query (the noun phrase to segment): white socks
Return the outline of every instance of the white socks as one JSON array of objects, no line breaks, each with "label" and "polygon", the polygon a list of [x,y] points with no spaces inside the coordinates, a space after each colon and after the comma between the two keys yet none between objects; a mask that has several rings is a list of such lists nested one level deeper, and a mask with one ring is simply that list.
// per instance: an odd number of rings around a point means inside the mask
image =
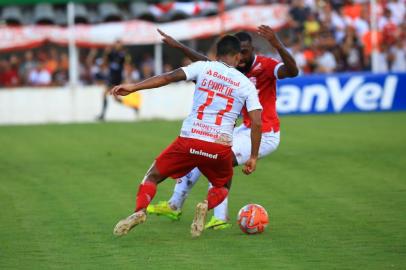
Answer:
[{"label": "white socks", "polygon": [[219,219],[226,222],[228,221],[228,195],[223,201],[222,203],[221,203],[213,209],[214,211],[214,216]]},{"label": "white socks", "polygon": [[177,184],[175,185],[174,192],[172,196],[169,201],[171,208],[176,208],[176,210],[181,210],[185,200],[189,193],[192,188],[198,180],[201,174],[200,170],[197,168],[195,168],[185,176],[181,178],[177,179]]},{"label": "white socks", "polygon": [[[214,215],[216,218],[226,222],[228,221],[228,195],[223,201],[222,203],[221,203],[213,209],[214,213]],[[212,186],[210,182],[209,181],[209,190]]]},{"label": "white socks", "polygon": [[[173,194],[169,201],[169,204],[173,210],[181,210],[183,206],[184,202],[188,195],[189,195],[190,191],[198,180],[201,175],[199,168],[195,168],[185,176],[181,178],[177,179],[177,182],[174,188]],[[214,208],[214,216],[219,219],[224,221],[228,221],[228,195],[221,204]],[[209,188],[212,186],[209,182]]]}]

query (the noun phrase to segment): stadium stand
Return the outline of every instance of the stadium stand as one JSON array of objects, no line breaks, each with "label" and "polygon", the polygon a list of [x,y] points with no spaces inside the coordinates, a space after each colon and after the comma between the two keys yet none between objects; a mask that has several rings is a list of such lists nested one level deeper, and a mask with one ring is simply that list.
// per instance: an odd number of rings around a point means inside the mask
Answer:
[{"label": "stadium stand", "polygon": [[[301,74],[342,72],[349,71],[371,71],[370,12],[369,1],[358,0],[334,1],[304,0],[282,1],[270,1],[229,0],[219,3],[215,1],[171,1],[167,2],[147,1],[124,1],[106,2],[84,1],[75,5],[75,24],[95,24],[105,22],[127,21],[136,19],[152,22],[165,22],[214,15],[223,9],[228,10],[244,5],[271,4],[287,4],[289,8],[289,19],[287,24],[279,31],[279,35],[292,52],[301,70]],[[68,78],[67,46],[47,43],[34,46],[29,53],[18,49],[0,52],[0,87],[8,87],[44,85],[66,85]],[[402,0],[379,1],[379,13],[378,26],[380,72],[406,72],[406,3]],[[66,6],[56,1],[49,1],[44,3],[21,5],[8,5],[0,7],[0,23],[3,27],[25,25],[67,25]],[[102,58],[105,48],[79,48],[80,62],[80,81],[83,85],[99,83],[105,69]],[[127,69],[135,72],[134,78],[144,78],[154,74],[150,55],[154,52],[151,46],[126,46],[133,63]],[[167,69],[181,66],[184,59],[168,48],[164,46],[164,65]],[[209,53],[210,49],[209,45],[216,37],[194,41],[195,47],[204,53]],[[254,35],[255,42],[262,53],[272,56],[274,53],[266,43]],[[45,80],[39,84],[29,79],[37,73],[44,74],[49,73],[51,80]]]}]

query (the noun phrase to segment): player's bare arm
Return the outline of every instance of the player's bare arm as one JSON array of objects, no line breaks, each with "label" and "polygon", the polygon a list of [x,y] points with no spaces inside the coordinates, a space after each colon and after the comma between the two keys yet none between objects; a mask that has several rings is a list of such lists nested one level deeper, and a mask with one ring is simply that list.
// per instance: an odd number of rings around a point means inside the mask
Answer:
[{"label": "player's bare arm", "polygon": [[299,71],[294,58],[286,49],[275,33],[270,27],[265,25],[258,26],[258,34],[267,40],[278,52],[284,64],[278,70],[278,78],[281,79],[289,77],[296,77]]},{"label": "player's bare arm", "polygon": [[210,59],[206,56],[188,47],[167,34],[158,28],[157,30],[162,37],[162,41],[169,46],[179,50],[183,52],[183,54],[187,56],[192,62],[201,61],[210,61]]},{"label": "player's bare arm", "polygon": [[262,110],[255,110],[248,112],[248,113],[251,120],[251,155],[249,159],[245,164],[242,170],[246,175],[248,175],[255,171],[256,167],[256,162],[258,158],[259,154],[259,149],[261,141],[262,133],[262,125],[261,114]]},{"label": "player's bare arm", "polygon": [[179,81],[186,80],[186,75],[184,71],[180,68],[173,71],[156,76],[147,79],[135,84],[124,84],[118,85],[114,87],[110,90],[110,94],[117,96],[125,96],[132,93],[140,90],[156,88],[167,85],[173,82],[177,82]]}]

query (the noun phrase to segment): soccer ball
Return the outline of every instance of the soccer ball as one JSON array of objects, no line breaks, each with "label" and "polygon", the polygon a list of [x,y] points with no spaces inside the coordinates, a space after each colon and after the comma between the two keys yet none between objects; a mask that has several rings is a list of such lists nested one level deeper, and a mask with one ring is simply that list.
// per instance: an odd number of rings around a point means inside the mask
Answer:
[{"label": "soccer ball", "polygon": [[240,228],[244,233],[249,234],[253,234],[262,233],[267,226],[269,222],[267,211],[261,205],[255,204],[248,204],[240,209],[237,218],[237,222]]}]

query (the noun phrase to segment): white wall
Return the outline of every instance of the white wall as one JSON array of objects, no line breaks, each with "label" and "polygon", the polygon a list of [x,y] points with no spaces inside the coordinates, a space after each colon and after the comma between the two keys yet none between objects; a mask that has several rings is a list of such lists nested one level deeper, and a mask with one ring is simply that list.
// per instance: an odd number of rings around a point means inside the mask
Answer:
[{"label": "white wall", "polygon": [[[101,111],[102,105],[102,95],[103,91],[102,87],[96,86],[79,87],[76,91],[72,91],[66,88],[31,88],[7,89],[0,89],[0,124],[27,124],[52,123],[93,122]],[[142,103],[139,119],[150,119],[154,118],[169,119],[181,119],[188,115],[192,104],[194,84],[182,82],[182,83],[173,84],[159,89],[141,91],[142,99]],[[132,121],[136,119],[134,111],[130,108],[116,102],[113,98],[109,97],[110,100],[106,115],[106,120],[121,121]]]}]

